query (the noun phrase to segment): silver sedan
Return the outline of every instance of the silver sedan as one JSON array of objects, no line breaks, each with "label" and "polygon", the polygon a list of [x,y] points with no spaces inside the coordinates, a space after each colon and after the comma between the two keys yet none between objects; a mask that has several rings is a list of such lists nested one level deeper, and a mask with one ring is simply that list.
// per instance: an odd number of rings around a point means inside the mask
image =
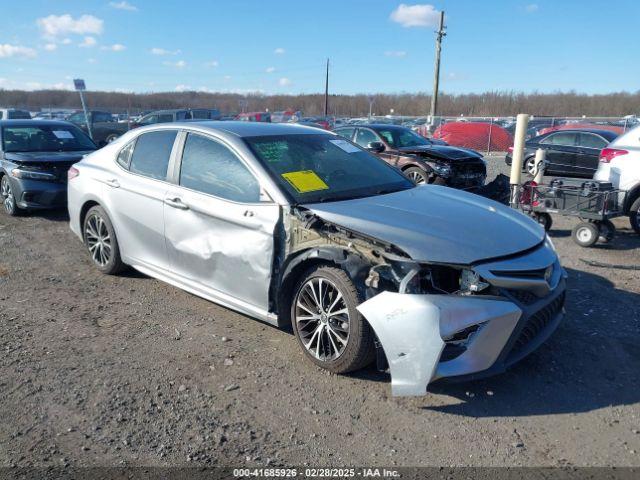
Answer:
[{"label": "silver sedan", "polygon": [[520,213],[479,196],[439,186],[415,186],[402,173],[341,136],[298,125],[235,122],[169,123],[134,130],[76,164],[69,172],[68,195],[71,228],[83,242],[96,268],[109,275],[130,267],[209,300],[277,326],[291,325],[306,356],[316,364],[339,374],[357,370],[376,360],[380,368],[390,370],[394,395],[425,395],[428,383],[445,378],[471,378],[498,373],[530,353],[550,336],[563,317],[565,275],[553,246],[540,226]]}]

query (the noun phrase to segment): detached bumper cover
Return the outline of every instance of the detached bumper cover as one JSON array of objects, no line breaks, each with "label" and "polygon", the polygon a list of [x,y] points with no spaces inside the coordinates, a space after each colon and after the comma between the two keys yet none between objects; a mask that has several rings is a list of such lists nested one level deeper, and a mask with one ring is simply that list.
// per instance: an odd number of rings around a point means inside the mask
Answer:
[{"label": "detached bumper cover", "polygon": [[[392,395],[397,396],[416,396],[426,394],[427,385],[432,381],[443,378],[472,379],[501,372],[533,351],[551,335],[562,319],[565,287],[563,279],[552,294],[529,305],[506,293],[504,297],[402,294],[391,292],[383,292],[361,304],[358,308],[373,328],[385,352],[389,365],[392,381]],[[463,351],[451,359],[441,359],[448,339],[471,327],[472,331],[464,343]]]}]

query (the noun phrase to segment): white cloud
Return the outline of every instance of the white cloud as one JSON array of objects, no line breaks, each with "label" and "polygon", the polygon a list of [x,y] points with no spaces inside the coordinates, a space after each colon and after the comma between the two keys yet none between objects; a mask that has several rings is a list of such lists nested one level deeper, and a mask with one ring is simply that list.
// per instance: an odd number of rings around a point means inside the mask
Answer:
[{"label": "white cloud", "polygon": [[267,68],[266,68],[265,72],[268,73],[272,73],[276,71],[275,67],[269,67]]},{"label": "white cloud", "polygon": [[405,57],[407,54],[407,52],[405,51],[385,51],[385,56],[392,57]]},{"label": "white cloud", "polygon": [[66,38],[61,41],[61,43],[64,45],[68,45],[72,43],[72,42],[70,38]]},{"label": "white cloud", "polygon": [[224,78],[226,80],[231,80],[232,78],[232,76],[230,75],[225,75]]},{"label": "white cloud", "polygon": [[118,52],[122,51],[126,49],[126,46],[125,46],[121,44],[112,44],[114,45],[106,46],[102,46],[101,49],[103,50],[107,50],[111,51]]},{"label": "white cloud", "polygon": [[89,58],[88,60],[87,58],[87,62],[91,64],[94,64],[98,61],[94,58]]},{"label": "white cloud", "polygon": [[274,50],[274,54],[279,55],[281,55],[285,53],[285,49],[283,48],[277,48]]},{"label": "white cloud", "polygon": [[440,13],[433,5],[425,4],[408,5],[404,4],[400,4],[397,9],[392,12],[390,16],[390,19],[406,28],[413,27],[434,27],[438,26]]},{"label": "white cloud", "polygon": [[204,66],[206,67],[215,68],[219,66],[219,62],[215,60],[207,62],[205,62]]},{"label": "white cloud", "polygon": [[278,84],[281,86],[290,86],[292,83],[290,79],[285,77],[283,77],[279,79]]},{"label": "white cloud", "polygon": [[123,0],[124,1],[116,2],[110,2],[109,5],[111,8],[130,11],[137,11],[138,9],[136,6],[132,5],[127,2]]},{"label": "white cloud", "polygon": [[64,82],[57,82],[59,83],[52,84],[47,87],[45,85],[45,88],[49,88],[55,90],[73,90],[72,86],[70,83]]},{"label": "white cloud", "polygon": [[35,49],[28,47],[21,46],[8,44],[0,44],[0,58],[18,57],[25,58],[32,58],[37,56],[37,53]]},{"label": "white cloud", "polygon": [[97,42],[95,38],[90,36],[85,36],[83,41],[77,45],[84,48],[89,48],[94,46],[98,43]]},{"label": "white cloud", "polygon": [[53,51],[57,49],[57,45],[54,43],[47,43],[43,48],[47,51]]},{"label": "white cloud", "polygon": [[539,9],[539,8],[538,4],[530,4],[525,6],[525,11],[528,13],[533,13],[538,11]]},{"label": "white cloud", "polygon": [[89,34],[100,35],[103,31],[103,20],[91,15],[83,15],[75,19],[70,14],[59,15],[51,15],[37,19],[36,22],[45,38],[54,39],[62,35],[73,34],[84,35]]},{"label": "white cloud", "polygon": [[161,48],[154,47],[149,51],[154,55],[164,56],[165,55],[177,55],[181,53],[181,50],[175,50],[173,51]]},{"label": "white cloud", "polygon": [[181,92],[190,91],[192,90],[191,86],[182,84],[180,84],[175,87],[175,91],[177,92]]},{"label": "white cloud", "polygon": [[171,62],[167,61],[163,62],[163,65],[172,67],[180,69],[184,68],[188,65],[187,64],[184,60],[180,60],[176,62]]}]

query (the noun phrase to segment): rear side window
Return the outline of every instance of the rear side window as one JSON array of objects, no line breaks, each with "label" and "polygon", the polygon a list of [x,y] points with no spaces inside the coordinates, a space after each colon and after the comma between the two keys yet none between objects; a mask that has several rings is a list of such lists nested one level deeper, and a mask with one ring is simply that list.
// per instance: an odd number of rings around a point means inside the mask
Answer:
[{"label": "rear side window", "polygon": [[176,130],[165,130],[161,131],[151,132],[140,135],[137,140],[131,156],[130,167],[130,171],[141,175],[160,180],[166,180],[169,161],[174,142],[177,134]]},{"label": "rear side window", "polygon": [[8,111],[7,119],[31,119],[31,116],[29,112],[17,110],[13,110],[15,111]]},{"label": "rear side window", "polygon": [[133,151],[135,144],[135,140],[130,142],[120,151],[116,160],[124,169],[129,169],[129,163],[131,159],[131,155]]},{"label": "rear side window", "polygon": [[581,133],[579,139],[579,146],[587,148],[599,149],[603,149],[608,143],[605,139],[597,135],[589,133]]},{"label": "rear side window", "polygon": [[180,185],[193,190],[228,200],[245,203],[256,203],[260,201],[260,190],[258,181],[242,162],[225,146],[217,142],[199,135],[190,133],[187,137],[183,152],[180,176]]},{"label": "rear side window", "polygon": [[336,131],[337,134],[341,136],[350,140],[353,136],[354,130],[356,129],[352,128],[344,128]]},{"label": "rear side window", "polygon": [[159,114],[158,117],[158,123],[164,123],[173,122],[173,115],[171,114]]}]

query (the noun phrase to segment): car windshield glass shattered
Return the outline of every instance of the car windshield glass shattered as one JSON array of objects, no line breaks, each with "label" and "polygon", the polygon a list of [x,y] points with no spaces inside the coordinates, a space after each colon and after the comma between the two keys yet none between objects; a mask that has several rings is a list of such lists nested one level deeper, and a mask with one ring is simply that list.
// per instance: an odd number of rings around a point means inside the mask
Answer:
[{"label": "car windshield glass shattered", "polygon": [[8,152],[48,152],[71,151],[87,151],[96,149],[95,145],[90,138],[79,129],[75,127],[66,125],[31,125],[27,126],[21,126],[3,127],[2,132],[2,143],[3,151]]},{"label": "car windshield glass shattered", "polygon": [[384,138],[387,143],[394,148],[399,148],[412,147],[432,144],[429,140],[408,129],[378,129],[377,133]]},{"label": "car windshield glass shattered", "polygon": [[340,137],[326,134],[297,134],[293,135],[249,137],[244,139],[256,156],[265,166],[273,178],[296,203],[309,203],[340,200],[370,196],[413,188],[413,184],[400,173],[376,157]]}]

